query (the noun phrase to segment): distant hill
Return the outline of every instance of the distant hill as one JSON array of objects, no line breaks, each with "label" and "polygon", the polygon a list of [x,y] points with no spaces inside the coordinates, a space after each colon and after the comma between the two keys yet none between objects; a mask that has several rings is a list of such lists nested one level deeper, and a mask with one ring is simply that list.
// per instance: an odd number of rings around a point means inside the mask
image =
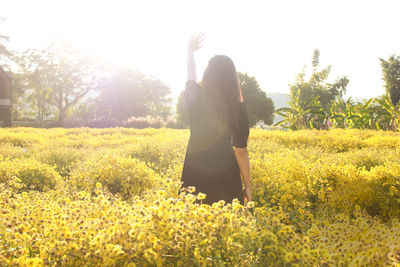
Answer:
[{"label": "distant hill", "polygon": [[[271,98],[274,104],[275,110],[283,107],[287,107],[290,100],[290,98],[289,94],[279,93],[267,93],[267,96]],[[282,117],[276,114],[274,116],[274,124],[283,119]]]}]

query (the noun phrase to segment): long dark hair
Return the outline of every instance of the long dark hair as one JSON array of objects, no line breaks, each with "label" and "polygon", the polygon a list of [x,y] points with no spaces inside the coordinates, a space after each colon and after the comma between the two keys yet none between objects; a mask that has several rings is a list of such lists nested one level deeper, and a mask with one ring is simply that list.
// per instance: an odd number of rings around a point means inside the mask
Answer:
[{"label": "long dark hair", "polygon": [[226,135],[235,130],[238,126],[238,122],[240,103],[240,86],[236,69],[232,60],[228,56],[222,55],[216,55],[209,60],[208,65],[203,75],[202,82],[202,86],[204,89],[204,98],[207,111],[208,112],[211,124],[218,134],[222,135]]}]

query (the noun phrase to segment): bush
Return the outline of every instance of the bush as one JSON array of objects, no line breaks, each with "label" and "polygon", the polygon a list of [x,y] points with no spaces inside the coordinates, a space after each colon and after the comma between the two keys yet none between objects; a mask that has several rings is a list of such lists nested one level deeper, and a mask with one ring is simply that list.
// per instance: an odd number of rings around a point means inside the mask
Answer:
[{"label": "bush", "polygon": [[165,127],[166,128],[181,129],[186,128],[183,124],[179,122],[175,119],[170,117],[171,118],[164,119],[159,117],[155,117],[147,116],[145,117],[132,117],[127,120],[124,121],[123,124],[124,127],[141,129],[148,128],[161,128]]},{"label": "bush", "polygon": [[24,147],[29,147],[35,144],[41,144],[45,141],[44,140],[43,138],[37,135],[33,135],[28,133],[18,132],[19,133],[8,132],[1,130],[0,131],[0,144],[6,143],[7,144],[11,144],[15,146]]},{"label": "bush", "polygon": [[111,118],[102,118],[100,119],[96,119],[89,121],[88,126],[92,128],[104,128],[117,127],[121,126],[121,122],[119,120]]},{"label": "bush", "polygon": [[67,120],[62,123],[62,127],[67,128],[72,128],[83,127],[87,127],[88,125],[89,124],[85,121],[81,120]]},{"label": "bush", "polygon": [[124,199],[128,199],[134,195],[140,194],[156,185],[160,182],[160,178],[153,170],[149,169],[145,163],[137,159],[118,157],[111,155],[106,155],[100,158],[92,158],[78,165],[76,169],[71,174],[70,179],[70,183],[73,188],[79,190],[93,191],[100,184],[111,193],[121,195]]},{"label": "bush", "polygon": [[156,117],[147,116],[145,117],[131,117],[123,122],[124,127],[141,129],[148,128],[161,128],[165,126],[165,124],[162,118]]},{"label": "bush", "polygon": [[146,117],[131,117],[123,122],[123,125],[124,127],[142,129],[151,127],[150,126],[150,122],[148,118]]},{"label": "bush", "polygon": [[85,156],[85,151],[81,151],[74,148],[60,147],[56,149],[51,149],[43,150],[35,154],[35,158],[39,160],[52,166],[54,165],[57,172],[63,177],[67,177],[71,171],[74,167],[74,163],[81,161]]},{"label": "bush", "polygon": [[55,189],[61,187],[63,183],[61,176],[55,171],[54,167],[48,165],[40,162],[33,159],[14,159],[12,160],[8,160],[0,161],[0,183],[6,183],[12,185],[13,183],[17,187],[18,191],[24,191],[32,189],[39,191],[45,191],[51,189]]}]

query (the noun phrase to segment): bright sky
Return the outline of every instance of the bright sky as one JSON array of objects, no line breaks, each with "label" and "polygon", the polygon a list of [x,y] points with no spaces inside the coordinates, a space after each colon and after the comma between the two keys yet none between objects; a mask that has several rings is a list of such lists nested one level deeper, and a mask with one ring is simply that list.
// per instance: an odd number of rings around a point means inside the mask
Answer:
[{"label": "bright sky", "polygon": [[195,1],[188,0],[176,1],[156,0],[126,1],[111,0],[107,1],[73,0],[2,0],[0,6],[0,16],[8,20],[0,25],[0,33],[10,36],[9,48],[19,50],[44,45],[54,37],[68,39],[74,47],[90,52],[118,64],[139,68],[146,74],[157,76],[171,88],[175,97],[183,88],[186,76],[186,49],[187,43],[192,34],[203,30],[207,35],[204,47],[196,54],[198,78],[200,78],[209,58],[216,54],[226,54],[232,58],[238,71],[247,72],[258,80],[262,89],[268,93],[273,92],[289,93],[288,84],[293,83],[295,75],[299,73],[305,64],[310,65],[313,49],[320,48],[320,66],[332,65],[331,80],[341,75],[347,75],[350,80],[346,96],[374,97],[384,93],[379,57],[386,58],[393,54],[400,55],[400,42],[399,19],[400,1],[324,0],[236,1],[209,0]]}]

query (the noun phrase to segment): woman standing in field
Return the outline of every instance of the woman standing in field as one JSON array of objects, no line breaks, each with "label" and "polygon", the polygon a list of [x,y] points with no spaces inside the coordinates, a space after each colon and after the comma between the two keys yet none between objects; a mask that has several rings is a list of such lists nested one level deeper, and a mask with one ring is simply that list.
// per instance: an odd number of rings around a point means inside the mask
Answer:
[{"label": "woman standing in field", "polygon": [[[211,204],[222,199],[229,203],[236,197],[243,206],[245,196],[248,201],[252,201],[250,175],[250,168],[247,147],[247,142],[249,134],[249,128],[246,110],[235,66],[229,56],[217,55],[211,58],[205,71],[200,86],[197,82],[194,54],[201,46],[205,38],[205,34],[197,34],[191,38],[188,47],[187,70],[187,79],[184,97],[188,110],[190,129],[190,137],[187,149],[182,175],[183,187],[196,186],[196,192],[204,192],[206,196],[202,203]],[[245,187],[242,191],[241,173]]]}]

